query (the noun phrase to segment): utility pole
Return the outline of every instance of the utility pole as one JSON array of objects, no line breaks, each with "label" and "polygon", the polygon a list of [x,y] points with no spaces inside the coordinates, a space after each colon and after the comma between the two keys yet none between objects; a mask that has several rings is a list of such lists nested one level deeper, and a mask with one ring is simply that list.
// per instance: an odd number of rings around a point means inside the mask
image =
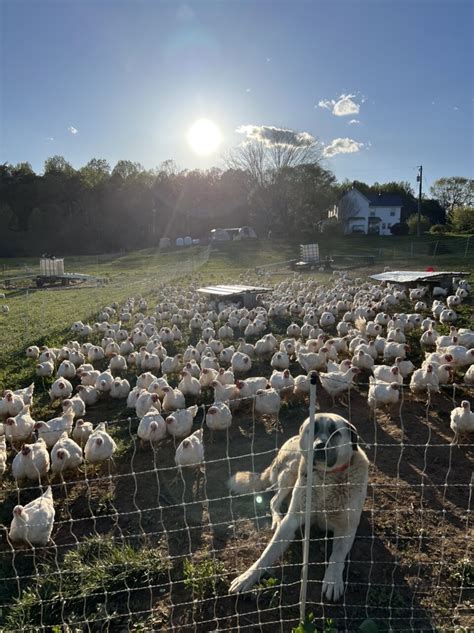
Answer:
[{"label": "utility pole", "polygon": [[421,211],[422,189],[422,173],[423,169],[421,164],[418,169],[419,169],[419,171],[417,177],[417,181],[419,184],[418,209],[417,210],[417,236],[420,237],[420,231]]}]

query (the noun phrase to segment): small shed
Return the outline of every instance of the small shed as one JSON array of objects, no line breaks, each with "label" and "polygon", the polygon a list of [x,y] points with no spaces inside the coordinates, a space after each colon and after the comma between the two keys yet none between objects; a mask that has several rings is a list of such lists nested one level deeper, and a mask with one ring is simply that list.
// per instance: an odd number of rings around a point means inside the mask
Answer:
[{"label": "small shed", "polygon": [[209,286],[200,288],[196,291],[208,296],[216,302],[221,301],[237,302],[242,304],[242,306],[250,309],[254,307],[258,304],[258,295],[272,291],[272,288],[237,285],[218,285],[216,286]]},{"label": "small shed", "polygon": [[159,248],[162,249],[169,248],[171,245],[171,239],[168,237],[161,237],[159,241]]},{"label": "small shed", "polygon": [[371,275],[370,278],[379,281],[389,283],[395,283],[405,285],[409,287],[416,286],[420,283],[434,285],[449,289],[453,288],[453,279],[467,276],[470,273],[455,271],[414,271],[407,270],[403,271],[389,271],[382,273]]}]

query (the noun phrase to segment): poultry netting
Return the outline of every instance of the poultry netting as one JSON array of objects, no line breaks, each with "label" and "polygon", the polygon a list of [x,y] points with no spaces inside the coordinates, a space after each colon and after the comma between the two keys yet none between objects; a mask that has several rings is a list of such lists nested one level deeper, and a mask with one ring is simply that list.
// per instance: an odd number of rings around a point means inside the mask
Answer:
[{"label": "poultry netting", "polygon": [[[283,288],[314,293],[317,284],[295,274],[277,285],[259,313],[267,315],[258,334],[243,336],[237,321],[234,340],[220,341],[211,308],[192,289],[181,287],[171,299],[159,293],[115,304],[101,322],[111,326],[127,313],[134,317],[117,328],[98,327],[78,346],[70,344],[37,352],[54,354],[54,376],[39,375],[32,391],[13,385],[3,398],[3,484],[0,609],[2,630],[93,631],[404,631],[469,630],[472,624],[473,565],[470,557],[472,485],[473,430],[470,329],[417,323],[411,328],[395,325],[411,344],[405,355],[398,346],[393,356],[378,352],[369,367],[370,344],[389,332],[389,320],[367,335],[371,314],[348,322],[348,338],[336,354],[336,323],[320,328],[310,323],[307,337],[300,334],[310,311],[280,312],[275,298]],[[300,481],[302,423],[316,414],[314,451],[325,457],[310,456],[317,478],[312,488],[328,531],[318,524],[305,532],[303,519],[282,543],[281,555],[270,561],[250,586],[236,590],[235,581],[263,555],[277,526],[293,512],[292,501]],[[335,500],[348,526],[357,514],[355,539],[345,561],[341,596],[327,589],[339,583],[327,577],[338,538],[351,538],[345,523],[341,537],[335,536],[331,524]],[[352,502],[353,452],[368,457],[368,491],[360,506]],[[224,350],[271,341],[244,371],[243,357],[221,356]],[[340,430],[337,425],[324,436],[322,420],[326,414],[355,432],[332,443]],[[268,468],[279,454],[294,479],[271,479]],[[417,342],[428,329],[452,344],[425,348]],[[66,349],[76,362],[73,378],[56,375]],[[35,403],[48,394],[55,407],[40,410],[47,420],[39,422]],[[309,409],[310,381],[317,383],[315,412]],[[112,372],[109,363],[120,354],[127,358],[126,365]],[[366,282],[344,279],[346,292],[354,284],[353,298]],[[90,398],[77,416],[74,392]],[[282,445],[297,437],[297,448],[281,452]],[[202,345],[201,335],[206,326],[216,331]],[[224,326],[235,308],[220,307],[215,314],[225,312]],[[202,312],[201,327],[194,329],[187,324]],[[364,348],[351,347],[351,340],[362,334]],[[183,338],[167,338],[174,324]],[[132,338],[151,324],[144,340]],[[8,408],[30,397],[16,413]],[[119,347],[133,339],[126,355]],[[303,565],[305,540],[308,566]],[[128,331],[120,342],[119,330]],[[318,487],[325,490],[322,503]]]}]

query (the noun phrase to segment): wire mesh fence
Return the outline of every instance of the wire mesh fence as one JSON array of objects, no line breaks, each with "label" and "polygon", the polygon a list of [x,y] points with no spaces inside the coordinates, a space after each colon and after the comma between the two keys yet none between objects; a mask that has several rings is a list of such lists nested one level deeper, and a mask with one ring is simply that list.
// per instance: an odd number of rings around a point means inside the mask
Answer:
[{"label": "wire mesh fence", "polygon": [[[9,447],[1,491],[0,593],[1,627],[6,631],[122,631],[292,631],[305,616],[307,630],[357,631],[363,624],[379,631],[411,631],[470,630],[472,621],[472,465],[474,445],[468,435],[455,444],[449,422],[452,410],[472,398],[472,386],[463,381],[464,371],[457,374],[455,383],[440,384],[437,390],[415,394],[406,381],[400,386],[398,399],[392,406],[370,408],[368,374],[361,374],[348,388],[345,400],[335,402],[318,383],[314,407],[305,391],[277,390],[280,397],[278,413],[265,413],[259,408],[257,395],[231,398],[232,424],[225,430],[211,430],[205,420],[214,401],[212,390],[202,390],[191,431],[201,430],[205,457],[195,468],[176,466],[176,451],[183,438],[168,434],[158,443],[143,441],[138,435],[139,418],[122,402],[103,395],[98,404],[87,409],[86,419],[95,425],[107,421],[107,431],[117,444],[113,458],[97,466],[87,463],[65,476],[47,474],[39,481],[15,482],[10,468],[19,446]],[[356,428],[358,446],[369,458],[367,493],[354,542],[344,562],[344,593],[334,601],[329,598],[324,583],[336,545],[352,535],[325,529],[334,510],[329,501],[337,497],[346,524],[358,509],[343,495],[351,486],[351,462],[338,473],[336,481],[323,475],[324,500],[320,509],[324,522],[308,527],[308,515],[314,523],[315,508],[303,507],[304,519],[280,541],[285,553],[270,561],[253,585],[240,593],[229,593],[233,581],[256,562],[272,540],[276,494],[285,497],[280,509],[286,517],[291,512],[292,495],[302,487],[297,477],[285,482],[263,480],[261,476],[278,454],[300,465],[301,451],[280,453],[283,444],[300,433],[302,422],[315,413],[336,412]],[[10,538],[11,520],[50,487],[55,511],[51,539],[45,544],[20,544]],[[228,482],[237,472],[259,473],[259,484],[249,491],[231,492]],[[180,263],[166,273],[167,281],[196,270],[197,263]],[[152,288],[145,279],[130,288],[130,294],[143,295]],[[336,451],[353,450],[352,441],[341,435]],[[255,365],[252,375],[267,375],[268,361]],[[317,478],[310,489],[320,500],[321,482]],[[140,372],[131,368],[126,374],[132,385]],[[290,366],[294,376],[302,371],[294,363]],[[315,442],[322,441],[315,425]],[[314,456],[307,455],[307,464],[313,464]]]}]

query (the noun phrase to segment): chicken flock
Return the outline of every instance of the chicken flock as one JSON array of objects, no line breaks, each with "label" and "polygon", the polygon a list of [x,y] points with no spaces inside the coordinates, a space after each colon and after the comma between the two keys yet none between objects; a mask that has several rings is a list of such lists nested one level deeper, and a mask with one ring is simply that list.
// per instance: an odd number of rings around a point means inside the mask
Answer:
[{"label": "chicken flock", "polygon": [[[474,385],[474,330],[456,327],[456,307],[469,299],[470,287],[466,280],[453,280],[454,294],[445,297],[445,289],[421,287],[408,290],[393,284],[378,284],[336,272],[329,284],[320,284],[312,278],[296,275],[277,284],[270,295],[260,297],[260,305],[252,310],[233,305],[207,303],[197,292],[197,279],[192,280],[187,289],[161,287],[160,293],[167,298],[150,308],[145,298],[132,298],[103,308],[92,325],[78,320],[71,327],[72,340],[60,348],[29,346],[25,356],[36,365],[37,385],[48,383],[51,403],[58,406],[56,417],[42,421],[33,418],[35,385],[7,389],[0,400],[0,476],[10,476],[20,485],[25,479],[46,485],[56,478],[89,466],[94,470],[112,459],[117,447],[105,420],[95,427],[85,419],[87,409],[110,398],[122,400],[138,419],[137,438],[157,451],[161,442],[170,435],[175,445],[176,468],[200,468],[205,459],[204,432],[195,423],[200,406],[211,436],[228,430],[238,409],[250,401],[255,416],[276,421],[283,401],[307,398],[313,372],[333,403],[349,398],[351,388],[367,391],[368,406],[373,410],[396,405],[404,397],[428,398],[455,380],[467,394]],[[26,505],[15,505],[9,533],[10,542],[46,546],[53,532],[55,512],[52,489],[48,484],[41,495]],[[451,411],[450,423],[455,444],[474,431],[474,413],[467,398]],[[420,366],[416,366],[409,341],[416,341],[424,356]],[[255,366],[263,375],[249,375]]]}]

